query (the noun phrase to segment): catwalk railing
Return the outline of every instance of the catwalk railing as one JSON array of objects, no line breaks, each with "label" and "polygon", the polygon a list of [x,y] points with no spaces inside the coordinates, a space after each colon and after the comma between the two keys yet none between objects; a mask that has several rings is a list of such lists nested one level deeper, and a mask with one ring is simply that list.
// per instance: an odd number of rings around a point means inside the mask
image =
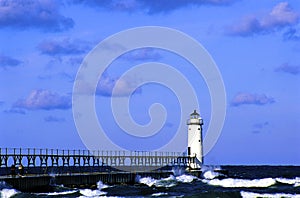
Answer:
[{"label": "catwalk railing", "polygon": [[78,167],[99,166],[128,167],[132,166],[139,167],[147,166],[156,167],[161,167],[171,165],[188,166],[192,163],[195,163],[195,157],[183,156],[182,153],[172,152],[156,152],[134,151],[99,151],[77,150],[44,149],[26,148],[28,149],[18,148],[0,148],[0,167],[9,167],[13,165],[17,166],[21,165],[25,167],[68,167],[72,166]]}]

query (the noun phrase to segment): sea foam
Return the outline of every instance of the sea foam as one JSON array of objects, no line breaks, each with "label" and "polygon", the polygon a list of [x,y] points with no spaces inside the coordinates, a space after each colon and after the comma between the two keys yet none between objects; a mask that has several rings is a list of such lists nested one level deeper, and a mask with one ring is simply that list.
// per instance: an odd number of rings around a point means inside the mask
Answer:
[{"label": "sea foam", "polygon": [[190,175],[181,175],[176,177],[172,175],[168,176],[170,177],[160,179],[156,179],[149,177],[139,178],[139,181],[137,182],[148,185],[149,187],[153,186],[160,187],[171,187],[175,186],[178,182],[185,183],[189,183],[198,178]]},{"label": "sea foam", "polygon": [[281,178],[276,178],[276,181],[280,183],[286,184],[295,185],[296,188],[296,185],[300,183],[300,177],[297,177],[293,179]]},{"label": "sea foam", "polygon": [[81,189],[80,192],[80,194],[84,195],[79,197],[83,197],[81,198],[85,197],[94,197],[101,196],[107,194],[107,192],[105,192],[98,190],[85,189]]},{"label": "sea foam", "polygon": [[5,188],[1,190],[0,193],[0,197],[3,198],[9,198],[19,193],[20,192],[14,189],[5,189]]},{"label": "sea foam", "polygon": [[204,172],[203,175],[204,178],[207,179],[211,180],[218,177],[222,175],[223,174],[217,173],[219,172],[215,172],[212,170],[208,170]]},{"label": "sea foam", "polygon": [[251,180],[247,179],[241,179],[228,178],[224,179],[202,180],[205,183],[209,184],[209,185],[226,187],[230,188],[239,187],[244,187],[248,188],[255,187],[268,187],[274,185],[276,182],[276,180],[272,178],[256,179]]},{"label": "sea foam", "polygon": [[37,195],[44,195],[53,196],[62,195],[66,195],[73,194],[78,192],[78,190],[71,190],[67,191],[57,192],[41,193],[34,193]]},{"label": "sea foam", "polygon": [[264,198],[280,198],[284,197],[295,198],[300,198],[300,195],[298,194],[293,194],[277,193],[273,194],[267,193],[259,193],[249,192],[241,191],[241,196],[244,198],[255,198],[259,197]]}]

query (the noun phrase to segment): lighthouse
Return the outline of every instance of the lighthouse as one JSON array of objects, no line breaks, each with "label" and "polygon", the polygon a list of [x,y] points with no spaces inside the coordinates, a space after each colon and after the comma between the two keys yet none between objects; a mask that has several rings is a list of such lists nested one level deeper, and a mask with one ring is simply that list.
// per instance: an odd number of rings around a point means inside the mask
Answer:
[{"label": "lighthouse", "polygon": [[194,110],[194,112],[190,114],[190,117],[187,121],[188,129],[188,142],[187,155],[190,157],[195,157],[195,163],[191,163],[190,166],[190,167],[194,169],[201,168],[201,166],[203,163],[203,157],[202,138],[202,129],[203,121],[199,114],[198,114],[196,110]]}]

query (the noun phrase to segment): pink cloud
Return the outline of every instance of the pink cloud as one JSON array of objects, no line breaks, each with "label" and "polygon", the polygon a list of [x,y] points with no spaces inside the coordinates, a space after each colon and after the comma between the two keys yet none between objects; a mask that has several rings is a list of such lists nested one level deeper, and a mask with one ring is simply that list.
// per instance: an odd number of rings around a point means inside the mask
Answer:
[{"label": "pink cloud", "polygon": [[276,30],[279,29],[297,24],[299,20],[299,13],[294,11],[290,6],[288,2],[282,2],[274,6],[270,13],[267,14],[261,17],[258,17],[253,15],[242,18],[242,20],[236,24],[229,27],[228,29],[228,33],[234,35],[247,36],[260,33],[268,33]]},{"label": "pink cloud", "polygon": [[36,110],[41,109],[45,110],[62,109],[69,109],[71,106],[71,100],[69,96],[60,95],[57,93],[47,90],[33,90],[26,99],[22,99],[17,101],[13,106],[13,108],[18,108],[30,110]]},{"label": "pink cloud", "polygon": [[239,93],[233,98],[231,102],[231,106],[238,106],[247,104],[260,105],[264,105],[273,103],[276,101],[271,97],[269,97],[264,94],[259,94],[243,93]]}]

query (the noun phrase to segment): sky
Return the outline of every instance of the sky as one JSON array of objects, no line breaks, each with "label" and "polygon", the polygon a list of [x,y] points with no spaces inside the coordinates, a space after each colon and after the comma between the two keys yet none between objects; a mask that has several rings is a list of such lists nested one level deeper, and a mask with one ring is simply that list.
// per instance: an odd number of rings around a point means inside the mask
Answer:
[{"label": "sky", "polygon": [[[120,0],[85,1],[81,0],[20,0],[12,1],[0,0],[0,147],[33,148],[85,149],[75,124],[72,111],[72,95],[75,78],[83,60],[96,45],[108,37],[121,31],[142,26],[159,26],[171,28],[185,33],[200,43],[209,53],[217,65],[223,80],[226,93],[226,115],[224,125],[219,138],[212,150],[205,157],[205,163],[217,165],[252,165],[256,164],[277,165],[300,165],[300,85],[300,2],[296,0],[285,1],[273,0],[250,1],[240,0],[176,0],[172,1]],[[171,65],[189,80],[198,96],[200,112],[204,122],[203,131],[205,136],[211,117],[211,104],[210,93],[204,78],[198,74],[191,64],[180,56],[165,50],[153,48],[144,48],[126,53],[112,62],[100,78],[95,93],[95,107],[99,122],[116,142],[124,141],[135,149],[144,149],[139,142],[134,142],[119,135],[121,131],[114,121],[109,105],[112,98],[130,98],[129,107],[132,118],[139,124],[144,125],[151,121],[148,112],[150,106],[155,103],[162,103],[167,113],[166,121],[158,138],[161,144],[171,139],[180,122],[180,102],[174,93],[169,88],[157,83],[144,84],[131,93],[132,88],[143,80],[137,75],[122,79],[112,96],[113,89],[121,75],[135,65],[147,62],[158,62]],[[158,119],[164,118],[157,114]]]}]

